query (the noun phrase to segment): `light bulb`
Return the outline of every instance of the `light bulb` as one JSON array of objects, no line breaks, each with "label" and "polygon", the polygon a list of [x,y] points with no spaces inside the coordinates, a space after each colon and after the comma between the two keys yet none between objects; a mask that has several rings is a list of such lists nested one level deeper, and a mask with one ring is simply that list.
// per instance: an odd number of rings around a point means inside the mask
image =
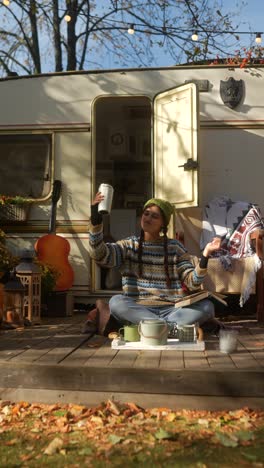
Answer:
[{"label": "light bulb", "polygon": [[261,33],[257,33],[256,35],[255,42],[258,44],[260,44],[262,41]]},{"label": "light bulb", "polygon": [[134,28],[134,24],[131,24],[128,29],[127,31],[129,35],[130,33],[132,36],[135,32]]},{"label": "light bulb", "polygon": [[64,17],[64,19],[66,22],[70,22],[71,20],[71,16],[67,13]]},{"label": "light bulb", "polygon": [[10,2],[9,0],[3,0],[3,4],[6,6],[9,6]]},{"label": "light bulb", "polygon": [[198,39],[198,34],[196,30],[192,35],[191,38],[193,41],[197,41]]}]

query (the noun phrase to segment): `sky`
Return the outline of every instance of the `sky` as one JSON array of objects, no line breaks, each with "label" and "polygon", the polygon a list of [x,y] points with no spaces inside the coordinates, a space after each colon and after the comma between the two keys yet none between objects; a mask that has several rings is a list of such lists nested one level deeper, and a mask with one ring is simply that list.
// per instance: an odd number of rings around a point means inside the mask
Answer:
[{"label": "sky", "polygon": [[[264,1],[262,0],[222,0],[225,11],[235,10],[244,3],[248,4],[241,8],[241,15],[238,19],[241,23],[241,29],[239,30],[245,31],[249,30],[249,24],[252,30],[256,32],[263,32],[264,36]],[[264,44],[264,37],[263,38],[263,46]]]},{"label": "sky", "polygon": [[[234,20],[234,24],[238,26],[238,31],[250,31],[263,33],[262,36],[262,45],[264,48],[264,0],[221,0],[223,8],[221,9],[222,13],[229,13],[233,11],[237,12],[241,12]],[[163,53],[162,49],[157,48],[156,52],[157,56],[157,66],[169,66],[173,64],[171,57]],[[250,47],[256,45],[254,39],[256,37],[249,34],[243,34],[245,35],[240,35],[241,47],[237,46],[240,51],[242,46]],[[110,68],[114,67],[114,58],[110,53],[104,62],[104,66]]]},{"label": "sky", "polygon": [[[233,25],[237,25],[237,31],[250,31],[262,33],[262,47],[264,47],[264,0],[218,0],[218,3],[222,4],[221,12],[230,14],[233,11],[237,12],[240,10],[242,14],[234,16],[233,21]],[[116,64],[116,55],[106,48],[98,58],[98,49],[95,47],[94,57],[93,51],[89,52],[90,62],[88,68],[115,68],[123,65]],[[163,47],[156,45],[153,50],[153,56],[151,66],[170,66],[175,65],[175,62],[170,54],[165,52],[169,50],[165,41]],[[248,48],[255,45],[255,35],[244,34],[240,36],[240,44],[236,42],[235,38],[228,36],[222,36],[232,40],[232,45],[236,48],[229,49],[226,47],[226,51],[230,51],[230,56],[236,49],[243,52],[241,47],[245,46]],[[136,67],[139,66],[139,58],[128,55],[128,66]],[[42,67],[43,71],[52,71],[54,64],[49,61]],[[178,63],[186,63],[186,55],[182,52],[182,56],[178,58]],[[209,4],[213,5],[215,0],[209,0]],[[101,1],[104,5],[105,0],[98,0],[98,5]],[[210,58],[216,58],[217,51],[214,56],[210,55]],[[47,47],[45,43],[43,50]],[[225,46],[223,43],[224,53],[225,51]],[[11,5],[16,2],[10,2]],[[139,39],[135,36],[135,40]],[[3,2],[0,0],[0,4]]]}]

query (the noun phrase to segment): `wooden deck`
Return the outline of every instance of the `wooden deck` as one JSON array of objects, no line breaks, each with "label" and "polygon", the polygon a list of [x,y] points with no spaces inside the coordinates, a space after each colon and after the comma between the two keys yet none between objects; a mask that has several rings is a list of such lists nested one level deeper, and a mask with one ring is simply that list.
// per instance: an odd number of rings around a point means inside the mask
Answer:
[{"label": "wooden deck", "polygon": [[42,324],[15,330],[0,330],[0,399],[48,402],[66,402],[93,405],[110,398],[122,401],[133,401],[144,406],[168,406],[172,408],[184,407],[198,409],[230,409],[243,406],[264,408],[264,326],[259,325],[253,320],[236,321],[233,325],[239,329],[239,342],[238,351],[230,355],[220,354],[218,339],[211,336],[205,339],[206,345],[205,351],[162,351],[112,350],[110,341],[104,337],[84,335],[80,333],[81,327],[85,320],[85,315],[79,314],[72,317],[45,319]]}]

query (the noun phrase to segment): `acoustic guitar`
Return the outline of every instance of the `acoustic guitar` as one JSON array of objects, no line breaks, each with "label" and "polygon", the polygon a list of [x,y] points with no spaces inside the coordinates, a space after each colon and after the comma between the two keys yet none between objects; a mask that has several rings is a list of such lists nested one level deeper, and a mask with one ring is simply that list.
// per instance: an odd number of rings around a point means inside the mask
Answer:
[{"label": "acoustic guitar", "polygon": [[68,258],[70,251],[70,244],[65,238],[56,234],[56,217],[57,203],[61,195],[61,180],[55,180],[53,186],[51,216],[49,226],[49,234],[43,236],[35,243],[35,248],[37,255],[39,261],[53,268],[58,272],[58,277],[56,282],[55,291],[64,291],[69,289],[73,286],[74,275],[73,270],[68,260]]}]

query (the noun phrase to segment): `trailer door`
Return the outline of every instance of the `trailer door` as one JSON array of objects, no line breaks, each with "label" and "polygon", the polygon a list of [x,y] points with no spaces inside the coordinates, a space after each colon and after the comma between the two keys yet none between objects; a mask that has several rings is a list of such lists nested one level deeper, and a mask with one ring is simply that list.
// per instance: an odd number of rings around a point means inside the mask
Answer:
[{"label": "trailer door", "polygon": [[197,206],[198,202],[198,117],[198,91],[195,84],[191,83],[157,94],[154,100],[154,185],[154,191],[155,197],[167,199],[174,204],[177,209],[193,206]]}]

